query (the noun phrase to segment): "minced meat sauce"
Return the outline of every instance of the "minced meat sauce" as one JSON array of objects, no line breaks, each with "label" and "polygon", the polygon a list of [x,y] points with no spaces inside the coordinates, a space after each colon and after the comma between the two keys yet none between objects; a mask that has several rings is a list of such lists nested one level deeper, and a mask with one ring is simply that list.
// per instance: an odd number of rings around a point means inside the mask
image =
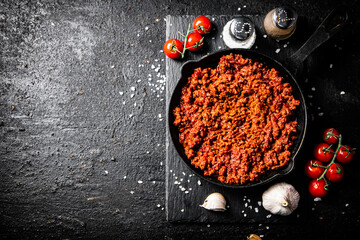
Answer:
[{"label": "minced meat sauce", "polygon": [[205,176],[213,176],[223,182],[241,184],[258,180],[266,172],[280,168],[288,164],[291,155],[290,149],[295,139],[297,123],[291,116],[300,102],[293,97],[291,85],[285,82],[275,69],[268,69],[262,64],[236,54],[229,54],[221,58],[217,69],[205,68],[206,69],[197,68],[189,79],[187,84],[182,90],[180,105],[174,109],[173,113],[175,117],[174,125],[178,127],[180,134],[180,143],[184,146],[185,153],[195,167],[202,169]]}]

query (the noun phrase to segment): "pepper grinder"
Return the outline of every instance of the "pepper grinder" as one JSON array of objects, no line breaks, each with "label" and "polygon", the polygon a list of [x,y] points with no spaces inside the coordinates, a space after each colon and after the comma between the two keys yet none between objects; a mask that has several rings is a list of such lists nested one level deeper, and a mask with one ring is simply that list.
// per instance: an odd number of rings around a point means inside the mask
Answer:
[{"label": "pepper grinder", "polygon": [[296,24],[298,16],[295,10],[291,7],[287,6],[282,6],[284,7],[279,7],[272,10],[266,15],[264,22],[264,27],[267,34],[271,37],[277,40],[283,40],[289,38],[294,32],[296,28]]},{"label": "pepper grinder", "polygon": [[249,18],[245,17],[238,17],[233,19],[226,23],[223,29],[222,35],[224,43],[230,48],[243,48],[248,49],[252,47],[254,43],[256,38],[255,27],[253,23]]}]

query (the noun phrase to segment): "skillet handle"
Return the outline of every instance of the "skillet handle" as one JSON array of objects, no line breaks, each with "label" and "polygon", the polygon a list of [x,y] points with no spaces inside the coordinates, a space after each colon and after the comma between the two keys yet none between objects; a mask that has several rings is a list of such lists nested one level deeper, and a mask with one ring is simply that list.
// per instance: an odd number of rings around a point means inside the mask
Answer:
[{"label": "skillet handle", "polygon": [[334,35],[347,23],[348,19],[348,15],[347,11],[345,7],[338,7],[333,10],[324,20],[310,37],[295,53],[290,56],[290,63],[295,70],[300,66],[303,61],[318,47],[323,43],[329,39]]}]

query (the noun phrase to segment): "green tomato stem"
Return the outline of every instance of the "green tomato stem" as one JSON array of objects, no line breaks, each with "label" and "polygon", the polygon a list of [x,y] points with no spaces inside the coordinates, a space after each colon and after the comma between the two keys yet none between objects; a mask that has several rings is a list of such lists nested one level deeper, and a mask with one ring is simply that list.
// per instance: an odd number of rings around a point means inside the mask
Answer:
[{"label": "green tomato stem", "polygon": [[189,24],[188,27],[186,35],[185,34],[184,46],[182,54],[182,58],[184,58],[184,57],[187,47],[186,48],[187,40],[188,36],[190,32],[191,24]]},{"label": "green tomato stem", "polygon": [[329,168],[335,161],[337,154],[339,150],[342,145],[342,136],[343,135],[339,134],[339,139],[337,148],[331,161],[328,165],[326,165],[325,169],[321,176],[317,179],[318,181],[322,179],[324,179],[326,181],[325,175]]},{"label": "green tomato stem", "polygon": [[178,51],[181,53],[181,58],[184,58],[185,53],[187,49],[194,48],[198,47],[199,46],[203,45],[203,42],[204,36],[196,45],[189,47],[186,46],[188,37],[189,34],[196,31],[201,28],[200,26],[195,29],[191,29],[191,24],[189,24],[188,27],[186,35],[182,34],[179,30],[178,32],[181,36],[185,38],[184,43],[184,47],[182,52]]}]

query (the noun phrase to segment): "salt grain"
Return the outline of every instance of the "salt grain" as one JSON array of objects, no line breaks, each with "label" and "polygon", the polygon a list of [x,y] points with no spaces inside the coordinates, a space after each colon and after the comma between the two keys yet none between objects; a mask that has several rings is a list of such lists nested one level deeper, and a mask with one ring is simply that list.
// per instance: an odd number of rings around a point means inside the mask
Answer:
[{"label": "salt grain", "polygon": [[132,91],[135,91],[136,88],[133,86],[129,89]]},{"label": "salt grain", "polygon": [[130,191],[130,194],[134,194],[134,191]]},{"label": "salt grain", "polygon": [[142,180],[138,180],[138,183],[141,184],[144,182]]},{"label": "salt grain", "polygon": [[162,206],[159,204],[157,204],[157,207],[160,208]]},{"label": "salt grain", "polygon": [[122,97],[123,93],[123,92],[119,92],[119,93]]},{"label": "salt grain", "polygon": [[322,112],[318,113],[318,116],[323,116],[324,114],[325,113]]},{"label": "salt grain", "polygon": [[264,36],[263,34],[263,38],[267,38],[267,37],[266,33]]},{"label": "salt grain", "polygon": [[240,8],[239,6],[238,11],[241,11],[241,7]]},{"label": "salt grain", "polygon": [[184,212],[184,209],[181,209],[181,212]]},{"label": "salt grain", "polygon": [[202,184],[200,180],[198,180],[197,183],[200,187],[201,185]]},{"label": "salt grain", "polygon": [[279,48],[275,50],[275,53],[279,53],[281,49]]},{"label": "salt grain", "polygon": [[340,95],[344,95],[345,93],[345,91],[341,91],[340,94]]},{"label": "salt grain", "polygon": [[329,68],[331,68],[329,69],[333,68],[333,64],[330,64]]}]

